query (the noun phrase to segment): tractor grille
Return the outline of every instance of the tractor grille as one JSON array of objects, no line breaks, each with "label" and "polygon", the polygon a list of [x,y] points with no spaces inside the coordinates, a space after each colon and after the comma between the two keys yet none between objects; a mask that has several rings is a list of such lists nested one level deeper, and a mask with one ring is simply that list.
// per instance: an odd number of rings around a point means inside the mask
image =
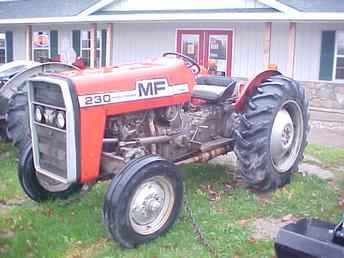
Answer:
[{"label": "tractor grille", "polygon": [[33,98],[35,102],[40,102],[40,103],[54,106],[62,108],[66,107],[65,106],[64,101],[61,89],[58,85],[51,84],[44,82],[34,82],[33,85]]},{"label": "tractor grille", "polygon": [[45,170],[52,172],[59,176],[63,178],[67,178],[66,152],[66,133],[58,131],[40,125],[36,125],[37,134],[39,151],[39,159],[40,167]]},{"label": "tractor grille", "polygon": [[[66,128],[58,128],[56,121],[56,116],[57,112],[66,112],[65,105],[61,88],[59,85],[54,84],[42,81],[33,81],[31,84],[31,105],[32,109],[31,116],[32,123],[35,134],[35,144],[34,146],[37,160],[39,164],[39,169],[49,174],[62,179],[63,180],[67,180],[68,176],[67,161],[67,132]],[[35,114],[35,110],[38,106],[41,109],[43,114],[43,121],[37,121]],[[50,119],[47,119],[49,113],[54,118]]]}]

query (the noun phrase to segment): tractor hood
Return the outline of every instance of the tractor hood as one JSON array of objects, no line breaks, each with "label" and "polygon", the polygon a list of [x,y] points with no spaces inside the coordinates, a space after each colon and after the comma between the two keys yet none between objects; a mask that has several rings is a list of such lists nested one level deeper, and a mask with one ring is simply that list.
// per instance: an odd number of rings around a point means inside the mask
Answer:
[{"label": "tractor hood", "polygon": [[168,86],[186,84],[191,92],[194,81],[194,76],[190,70],[185,65],[183,61],[175,58],[160,58],[148,62],[129,64],[118,66],[95,69],[90,69],[78,71],[71,71],[59,73],[58,75],[69,79],[73,82],[77,96],[82,96],[108,93],[126,91],[133,91],[137,89],[138,82],[148,83],[156,81],[161,79],[166,81]]}]

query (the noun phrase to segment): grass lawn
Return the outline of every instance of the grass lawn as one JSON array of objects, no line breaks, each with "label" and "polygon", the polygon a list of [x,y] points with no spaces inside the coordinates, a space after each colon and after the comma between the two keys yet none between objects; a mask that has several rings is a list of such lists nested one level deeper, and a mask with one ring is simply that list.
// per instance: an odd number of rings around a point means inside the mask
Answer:
[{"label": "grass lawn", "polygon": [[[123,257],[130,257],[134,258],[145,257],[153,258],[176,257],[209,257],[207,250],[199,244],[193,232],[187,215],[182,211],[176,224],[168,234],[154,241],[133,250],[125,250],[109,239],[102,222],[102,206],[108,183],[100,183],[81,201],[72,203],[66,206],[63,202],[50,202],[38,205],[25,198],[16,179],[16,160],[15,152],[9,144],[0,143],[0,205],[25,199],[19,206],[8,209],[0,207],[0,257],[13,258],[38,258],[42,257],[49,258],[55,257],[68,258],[94,257],[98,258]],[[210,240],[219,252],[221,257],[249,257],[270,258],[274,256],[273,244],[272,240],[254,240],[251,236],[255,229],[252,223],[240,223],[244,220],[253,221],[257,218],[280,218],[290,213],[295,217],[312,216],[336,222],[340,217],[341,211],[337,204],[338,193],[326,182],[314,177],[295,176],[293,182],[286,187],[277,191],[266,199],[250,191],[240,184],[236,186],[232,171],[227,168],[211,165],[191,165],[180,168],[185,178],[186,194],[197,220]],[[341,165],[344,160],[343,151],[319,146],[310,146],[307,151],[318,158],[329,166]],[[215,201],[209,201],[208,194],[205,190],[210,188],[218,194],[219,198]],[[233,191],[225,192],[225,185],[234,185]],[[3,155],[8,155],[5,160]]]},{"label": "grass lawn", "polygon": [[312,144],[307,147],[306,154],[309,154],[321,161],[324,166],[327,167],[344,167],[344,148],[337,148],[326,146]]}]

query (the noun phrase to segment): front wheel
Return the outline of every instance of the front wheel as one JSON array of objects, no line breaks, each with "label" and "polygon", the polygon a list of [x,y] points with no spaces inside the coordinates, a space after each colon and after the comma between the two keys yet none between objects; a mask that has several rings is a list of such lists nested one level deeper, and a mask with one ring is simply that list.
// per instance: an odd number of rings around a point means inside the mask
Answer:
[{"label": "front wheel", "polygon": [[20,151],[20,156],[18,166],[18,176],[20,184],[22,188],[28,197],[37,202],[42,202],[47,200],[56,199],[65,199],[76,193],[80,192],[82,185],[76,183],[67,185],[58,182],[50,179],[36,172],[34,167],[32,149],[31,144],[28,144],[26,148]]},{"label": "front wheel", "polygon": [[183,193],[183,185],[182,180],[174,164],[157,156],[150,156],[134,160],[127,164],[118,176],[114,178],[108,190],[104,204],[103,210],[105,223],[113,239],[117,241],[123,246],[127,248],[132,248],[138,245],[154,239],[168,231],[176,219],[182,205]]},{"label": "front wheel", "polygon": [[240,115],[240,125],[236,132],[236,141],[234,150],[239,161],[239,168],[244,179],[254,188],[258,190],[265,191],[273,190],[286,184],[289,183],[293,172],[297,171],[298,165],[303,158],[303,153],[307,143],[307,134],[309,130],[309,117],[308,102],[306,98],[304,88],[295,81],[284,76],[280,75],[272,77],[257,87],[253,95],[249,97],[248,103],[243,111]]}]

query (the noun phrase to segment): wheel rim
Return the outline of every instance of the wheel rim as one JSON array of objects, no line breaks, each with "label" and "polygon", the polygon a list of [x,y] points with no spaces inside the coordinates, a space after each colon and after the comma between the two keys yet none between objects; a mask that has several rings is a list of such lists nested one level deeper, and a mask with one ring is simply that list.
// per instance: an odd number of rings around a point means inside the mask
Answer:
[{"label": "wheel rim", "polygon": [[39,183],[44,189],[50,192],[61,192],[67,190],[70,186],[70,184],[65,184],[57,181],[48,177],[37,172],[36,171],[36,176]]},{"label": "wheel rim", "polygon": [[152,234],[159,230],[167,221],[172,211],[175,199],[174,190],[172,184],[166,177],[160,176],[156,176],[144,181],[142,184],[141,183],[135,192],[129,206],[129,218],[132,228],[138,233],[142,235],[147,235]]},{"label": "wheel rim", "polygon": [[270,150],[272,162],[273,165],[276,170],[281,173],[287,172],[293,165],[298,157],[302,142],[303,138],[303,118],[301,109],[298,103],[294,101],[288,101],[283,104],[275,117],[271,133],[270,146]]}]

